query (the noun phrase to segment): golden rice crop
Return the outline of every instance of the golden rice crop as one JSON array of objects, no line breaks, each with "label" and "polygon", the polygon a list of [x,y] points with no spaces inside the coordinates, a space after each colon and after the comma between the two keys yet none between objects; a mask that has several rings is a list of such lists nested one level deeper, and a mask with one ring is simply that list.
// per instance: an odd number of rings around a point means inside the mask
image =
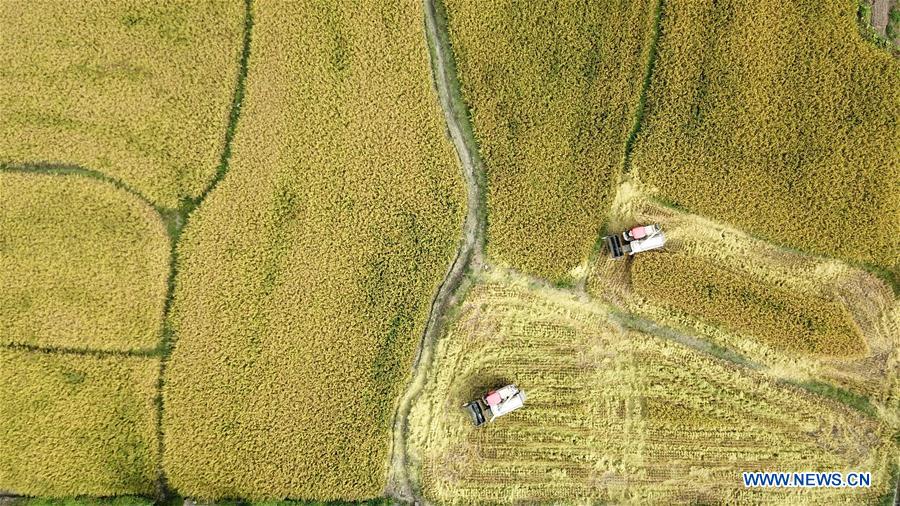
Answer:
[{"label": "golden rice crop", "polygon": [[163,224],[154,209],[130,193],[104,182],[84,177],[26,173],[0,172],[0,319],[0,343],[102,350],[145,350],[155,348],[160,337],[169,266],[169,241]]},{"label": "golden rice crop", "polygon": [[159,363],[156,359],[133,357],[100,357],[19,351],[0,348],[0,443],[0,490],[23,495],[38,495],[44,497],[69,497],[79,495],[110,496],[124,494],[150,494],[154,490],[158,453],[156,418],[156,396]]},{"label": "golden rice crop", "polygon": [[658,187],[660,196],[693,211],[733,223],[761,237],[804,250],[898,270],[900,202],[900,88],[897,84],[898,61],[859,38],[855,26],[856,3],[842,0],[783,2],[776,0],[758,2],[673,0],[665,3],[658,57],[648,96],[646,117],[634,152],[633,165],[643,181]]},{"label": "golden rice crop", "polygon": [[741,333],[748,334],[774,348],[798,353],[842,357],[865,354],[866,343],[845,307],[837,301],[798,292],[755,279],[752,275],[730,267],[718,261],[688,254],[655,254],[636,257],[631,272],[633,288],[640,295],[674,310],[684,312],[708,322]]},{"label": "golden rice crop", "polygon": [[666,251],[637,255],[632,262],[611,259],[606,251],[595,258],[584,287],[591,296],[653,321],[679,329],[777,371],[776,376],[800,380],[808,378],[833,382],[876,403],[896,395],[891,385],[894,351],[900,342],[899,317],[892,289],[876,276],[837,259],[815,256],[787,249],[751,236],[731,226],[645,200],[632,187],[632,197],[617,208],[627,210],[614,218],[623,228],[634,223],[659,223],[667,236]]},{"label": "golden rice crop", "polygon": [[462,176],[444,132],[440,109],[430,79],[420,2],[383,0],[361,8],[352,2],[263,2],[256,5],[246,95],[228,175],[191,218],[179,245],[179,269],[172,320],[176,333],[175,347],[166,371],[164,392],[165,466],[171,486],[191,497],[359,499],[383,494],[394,402],[406,377],[434,293],[452,259],[464,213]]},{"label": "golden rice crop", "polygon": [[242,43],[244,12],[241,2],[216,0],[161,2],[147,0],[66,2],[51,0],[0,3],[0,119],[0,161],[25,162],[43,161],[81,165],[125,182],[159,205],[173,208],[182,197],[198,195],[216,171],[229,113]]},{"label": "golden rice crop", "polygon": [[[622,328],[609,320],[604,310],[569,293],[530,286],[527,280],[487,276],[473,286],[445,337],[438,340],[429,380],[410,417],[410,444],[426,498],[441,504],[553,503],[558,502],[660,504],[858,504],[871,502],[891,489],[891,463],[898,450],[886,425],[845,406],[781,383],[757,371],[740,367],[659,337]],[[759,470],[872,470],[872,489],[744,490],[740,472]],[[528,394],[523,408],[476,429],[460,406],[489,389],[513,382]]]},{"label": "golden rice crop", "polygon": [[601,2],[564,2],[445,0],[451,39],[464,98],[470,108],[474,131],[485,166],[487,185],[488,254],[517,268],[553,279],[561,279],[590,253],[610,204],[641,86],[655,4],[653,0]]}]

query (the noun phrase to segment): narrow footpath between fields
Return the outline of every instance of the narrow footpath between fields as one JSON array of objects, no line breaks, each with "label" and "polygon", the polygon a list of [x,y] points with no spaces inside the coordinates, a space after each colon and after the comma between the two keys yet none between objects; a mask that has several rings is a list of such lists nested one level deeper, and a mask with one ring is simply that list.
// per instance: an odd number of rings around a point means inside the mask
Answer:
[{"label": "narrow footpath between fields", "polygon": [[469,269],[476,270],[482,266],[483,256],[485,222],[483,186],[483,171],[466,108],[461,97],[444,20],[433,0],[424,0],[426,38],[429,47],[434,81],[447,126],[447,132],[454,145],[465,179],[467,199],[467,212],[463,225],[463,236],[455,258],[432,301],[428,319],[412,368],[412,375],[397,405],[394,417],[386,494],[399,500],[420,503],[424,502],[409,476],[408,469],[406,441],[408,432],[408,418],[412,405],[421,393],[430,369],[435,341],[442,331],[446,315],[454,300],[454,295]]}]

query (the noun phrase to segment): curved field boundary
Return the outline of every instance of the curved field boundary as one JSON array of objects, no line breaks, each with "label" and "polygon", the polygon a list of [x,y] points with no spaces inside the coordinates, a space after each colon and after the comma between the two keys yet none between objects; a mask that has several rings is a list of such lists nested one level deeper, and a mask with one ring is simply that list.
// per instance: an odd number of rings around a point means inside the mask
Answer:
[{"label": "curved field boundary", "polygon": [[10,162],[0,162],[0,171],[46,174],[55,175],[73,175],[91,178],[110,184],[131,194],[159,212],[163,209],[155,204],[149,199],[138,191],[119,180],[97,171],[76,165],[45,162],[38,161],[36,162],[14,163]]},{"label": "curved field boundary", "polygon": [[215,175],[197,198],[183,200],[174,215],[175,219],[172,230],[172,250],[170,258],[170,272],[168,289],[164,312],[164,326],[163,337],[160,345],[161,351],[157,401],[158,405],[156,422],[158,431],[159,451],[157,494],[157,502],[165,502],[171,498],[172,494],[169,488],[162,461],[165,435],[162,428],[163,397],[164,379],[167,363],[172,350],[174,333],[169,325],[169,318],[174,297],[175,281],[177,276],[178,246],[180,235],[191,214],[217,186],[224,178],[228,171],[232,150],[232,144],[239,119],[245,92],[245,84],[248,71],[253,25],[253,0],[244,0],[244,9],[245,13],[241,54],[229,116],[228,124],[224,137],[224,142],[219,165]]},{"label": "curved field boundary", "polygon": [[432,362],[435,340],[441,332],[445,317],[454,300],[454,295],[462,283],[468,268],[478,269],[482,263],[485,229],[484,192],[484,175],[466,106],[462,99],[457,78],[442,5],[437,5],[440,0],[424,0],[426,38],[430,51],[434,82],[444,115],[449,136],[453,143],[464,173],[467,193],[467,213],[463,226],[463,237],[455,258],[433,299],[426,326],[412,367],[413,371],[405,391],[398,403],[394,416],[388,478],[386,494],[400,500],[425,503],[409,476],[406,441],[408,433],[408,418],[412,405],[422,392]]},{"label": "curved field boundary", "polygon": [[39,173],[93,178],[115,186],[126,191],[150,206],[157,212],[164,223],[170,240],[169,272],[160,343],[156,349],[132,352],[110,352],[86,349],[27,346],[6,346],[10,348],[35,352],[106,356],[136,356],[160,358],[160,368],[158,377],[156,422],[158,435],[159,457],[156,492],[158,502],[166,502],[173,496],[168,487],[161,459],[163,454],[164,436],[162,429],[162,393],[166,364],[172,348],[173,334],[168,322],[177,274],[177,248],[181,233],[191,214],[215,188],[228,172],[232,143],[235,133],[245,92],[245,83],[248,69],[253,23],[252,0],[243,0],[245,13],[241,53],[224,141],[217,171],[199,196],[182,200],[176,209],[157,206],[145,196],[121,181],[95,170],[75,165],[43,162],[0,163],[0,171]]}]

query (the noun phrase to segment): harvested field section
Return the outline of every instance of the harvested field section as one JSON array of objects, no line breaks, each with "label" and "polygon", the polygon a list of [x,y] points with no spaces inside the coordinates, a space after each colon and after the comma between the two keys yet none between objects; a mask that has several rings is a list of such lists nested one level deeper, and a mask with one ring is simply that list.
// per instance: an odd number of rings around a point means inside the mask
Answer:
[{"label": "harvested field section", "polygon": [[125,351],[154,349],[159,341],[167,286],[169,242],[164,226],[154,209],[132,194],[101,181],[73,175],[64,176],[0,171],[0,329],[0,344],[17,344],[33,346]]},{"label": "harvested field section", "polygon": [[244,12],[242,1],[176,1],[130,0],[118,2],[36,0],[0,3],[0,119],[0,161],[21,163],[46,162],[80,165],[101,172],[138,190],[156,204],[174,209],[182,198],[197,196],[216,172],[240,57]]},{"label": "harvested field section", "polygon": [[166,371],[164,395],[165,466],[170,484],[183,494],[200,498],[355,500],[382,496],[385,484],[392,414],[428,314],[431,299],[453,258],[465,212],[463,179],[445,135],[440,109],[432,86],[420,2],[376,2],[361,10],[353,2],[262,2],[254,6],[254,27],[246,93],[228,174],[196,212],[182,235],[172,323],[176,332],[175,347]]},{"label": "harvested field section", "polygon": [[[890,487],[889,464],[897,450],[885,426],[839,404],[781,384],[760,374],[654,336],[625,330],[610,322],[602,310],[559,290],[527,287],[527,281],[496,272],[477,282],[436,350],[433,376],[411,414],[411,444],[425,497],[446,504],[475,504],[568,501],[601,501],[649,504],[764,502],[782,504],[829,504],[866,502],[880,496]],[[759,492],[745,490],[740,480],[740,471],[795,468],[821,470],[873,470],[872,490],[775,490]],[[529,395],[524,408],[477,430],[460,406],[489,388],[515,383]]]},{"label": "harvested field section", "polygon": [[774,285],[755,280],[745,272],[733,269],[718,262],[687,254],[660,253],[636,258],[631,273],[633,287],[636,293],[672,310],[685,312],[716,325],[721,325],[739,333],[744,333],[776,349],[796,353],[847,358],[867,354],[865,341],[845,307],[839,302],[793,292]]},{"label": "harvested field section", "polygon": [[634,314],[699,335],[720,348],[726,348],[772,368],[773,374],[801,382],[811,378],[831,382],[881,402],[898,394],[889,384],[898,369],[896,350],[900,342],[900,306],[888,285],[874,275],[835,259],[823,258],[785,249],[753,237],[730,226],[644,199],[640,186],[632,183],[618,200],[612,220],[620,230],[637,223],[658,223],[668,237],[664,251],[641,254],[628,261],[611,260],[606,250],[600,253],[591,267],[585,288],[592,297],[611,303]]},{"label": "harvested field section", "polygon": [[158,458],[156,407],[158,363],[155,359],[119,356],[102,358],[91,356],[15,351],[0,348],[0,447],[0,490],[23,495],[38,495],[43,497],[106,496],[129,494],[151,495],[154,490]]},{"label": "harvested field section", "polygon": [[842,0],[785,2],[775,0],[758,2],[673,0],[666,1],[657,62],[647,100],[647,113],[634,151],[633,166],[645,184],[656,187],[659,197],[697,213],[721,220],[777,243],[854,262],[871,263],[898,274],[900,203],[900,91],[897,60],[858,37],[855,22],[856,3]]},{"label": "harvested field section", "polygon": [[563,279],[570,270],[588,256],[604,219],[623,160],[625,142],[633,121],[634,109],[642,81],[655,1],[649,0],[596,3],[561,2],[445,0],[450,37],[458,68],[463,97],[470,108],[474,130],[484,164],[487,182],[488,256],[533,274],[555,280]]}]

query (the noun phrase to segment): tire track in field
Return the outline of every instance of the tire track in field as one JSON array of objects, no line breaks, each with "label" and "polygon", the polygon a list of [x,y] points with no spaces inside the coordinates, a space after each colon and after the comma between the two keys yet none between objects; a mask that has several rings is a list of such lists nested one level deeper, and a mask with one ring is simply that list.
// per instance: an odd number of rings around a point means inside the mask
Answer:
[{"label": "tire track in field", "polygon": [[478,270],[482,266],[486,223],[484,207],[484,173],[465,103],[461,97],[452,51],[450,47],[443,7],[438,0],[423,0],[425,15],[425,34],[430,53],[433,79],[447,127],[447,133],[454,146],[465,179],[467,199],[467,212],[463,225],[463,235],[455,257],[432,300],[426,326],[412,368],[412,375],[397,405],[394,416],[386,495],[408,502],[424,503],[417,486],[409,474],[407,443],[409,416],[412,406],[423,390],[432,362],[435,341],[442,331],[448,310],[456,302],[454,296],[469,270]]}]

